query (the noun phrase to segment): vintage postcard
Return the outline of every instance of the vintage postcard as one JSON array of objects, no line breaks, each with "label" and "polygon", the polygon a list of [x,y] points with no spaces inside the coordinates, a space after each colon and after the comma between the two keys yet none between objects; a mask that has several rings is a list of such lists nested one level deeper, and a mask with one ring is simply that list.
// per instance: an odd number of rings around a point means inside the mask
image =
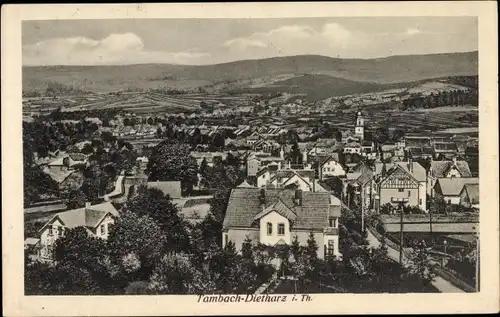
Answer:
[{"label": "vintage postcard", "polygon": [[496,2],[457,2],[239,3],[71,5],[12,5],[2,7],[2,164],[4,314],[8,316],[239,315],[499,312],[497,19]]}]

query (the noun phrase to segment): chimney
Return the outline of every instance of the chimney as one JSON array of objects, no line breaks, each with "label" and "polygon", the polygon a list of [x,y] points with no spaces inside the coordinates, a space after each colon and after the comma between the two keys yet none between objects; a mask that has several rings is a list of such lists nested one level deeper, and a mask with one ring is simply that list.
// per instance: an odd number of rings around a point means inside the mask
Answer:
[{"label": "chimney", "polygon": [[302,190],[298,189],[296,189],[295,192],[295,203],[297,206],[301,206],[302,204]]},{"label": "chimney", "polygon": [[409,158],[408,161],[408,170],[411,172],[409,173],[413,173],[413,163],[411,158]]},{"label": "chimney", "polygon": [[455,156],[452,158],[453,164],[456,164],[457,160],[456,156]]},{"label": "chimney", "polygon": [[86,201],[85,204],[85,208],[87,209],[91,207],[91,202],[90,201]]},{"label": "chimney", "polygon": [[263,188],[260,189],[259,201],[261,205],[264,205],[265,203],[265,189]]}]

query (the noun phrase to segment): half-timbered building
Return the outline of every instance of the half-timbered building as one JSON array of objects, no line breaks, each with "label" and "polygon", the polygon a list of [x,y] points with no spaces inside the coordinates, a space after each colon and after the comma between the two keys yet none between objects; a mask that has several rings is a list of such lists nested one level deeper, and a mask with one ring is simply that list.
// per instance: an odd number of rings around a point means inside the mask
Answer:
[{"label": "half-timbered building", "polygon": [[420,164],[410,161],[408,162],[399,162],[392,164],[384,164],[375,169],[377,176],[375,180],[374,189],[376,193],[374,205],[376,210],[385,204],[389,203],[395,205],[394,201],[400,200],[403,198],[407,199],[406,206],[416,206],[426,211],[426,173],[424,168]]}]

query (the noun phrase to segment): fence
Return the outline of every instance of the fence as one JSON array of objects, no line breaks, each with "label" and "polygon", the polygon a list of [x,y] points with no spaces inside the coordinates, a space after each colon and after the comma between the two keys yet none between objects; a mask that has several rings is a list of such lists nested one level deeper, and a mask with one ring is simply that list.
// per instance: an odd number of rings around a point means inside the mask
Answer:
[{"label": "fence", "polygon": [[455,286],[463,290],[463,291],[471,293],[472,292],[476,292],[476,289],[465,282],[461,279],[456,276],[452,273],[445,269],[439,266],[435,266],[434,271],[437,275],[441,277]]}]

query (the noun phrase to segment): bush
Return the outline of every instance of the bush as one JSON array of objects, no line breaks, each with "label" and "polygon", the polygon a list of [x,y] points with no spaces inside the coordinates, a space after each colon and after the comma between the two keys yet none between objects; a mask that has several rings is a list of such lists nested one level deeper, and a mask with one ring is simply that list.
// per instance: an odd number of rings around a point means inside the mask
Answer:
[{"label": "bush", "polygon": [[380,209],[380,213],[385,214],[391,214],[394,208],[391,203],[387,203],[383,205],[382,205]]}]

